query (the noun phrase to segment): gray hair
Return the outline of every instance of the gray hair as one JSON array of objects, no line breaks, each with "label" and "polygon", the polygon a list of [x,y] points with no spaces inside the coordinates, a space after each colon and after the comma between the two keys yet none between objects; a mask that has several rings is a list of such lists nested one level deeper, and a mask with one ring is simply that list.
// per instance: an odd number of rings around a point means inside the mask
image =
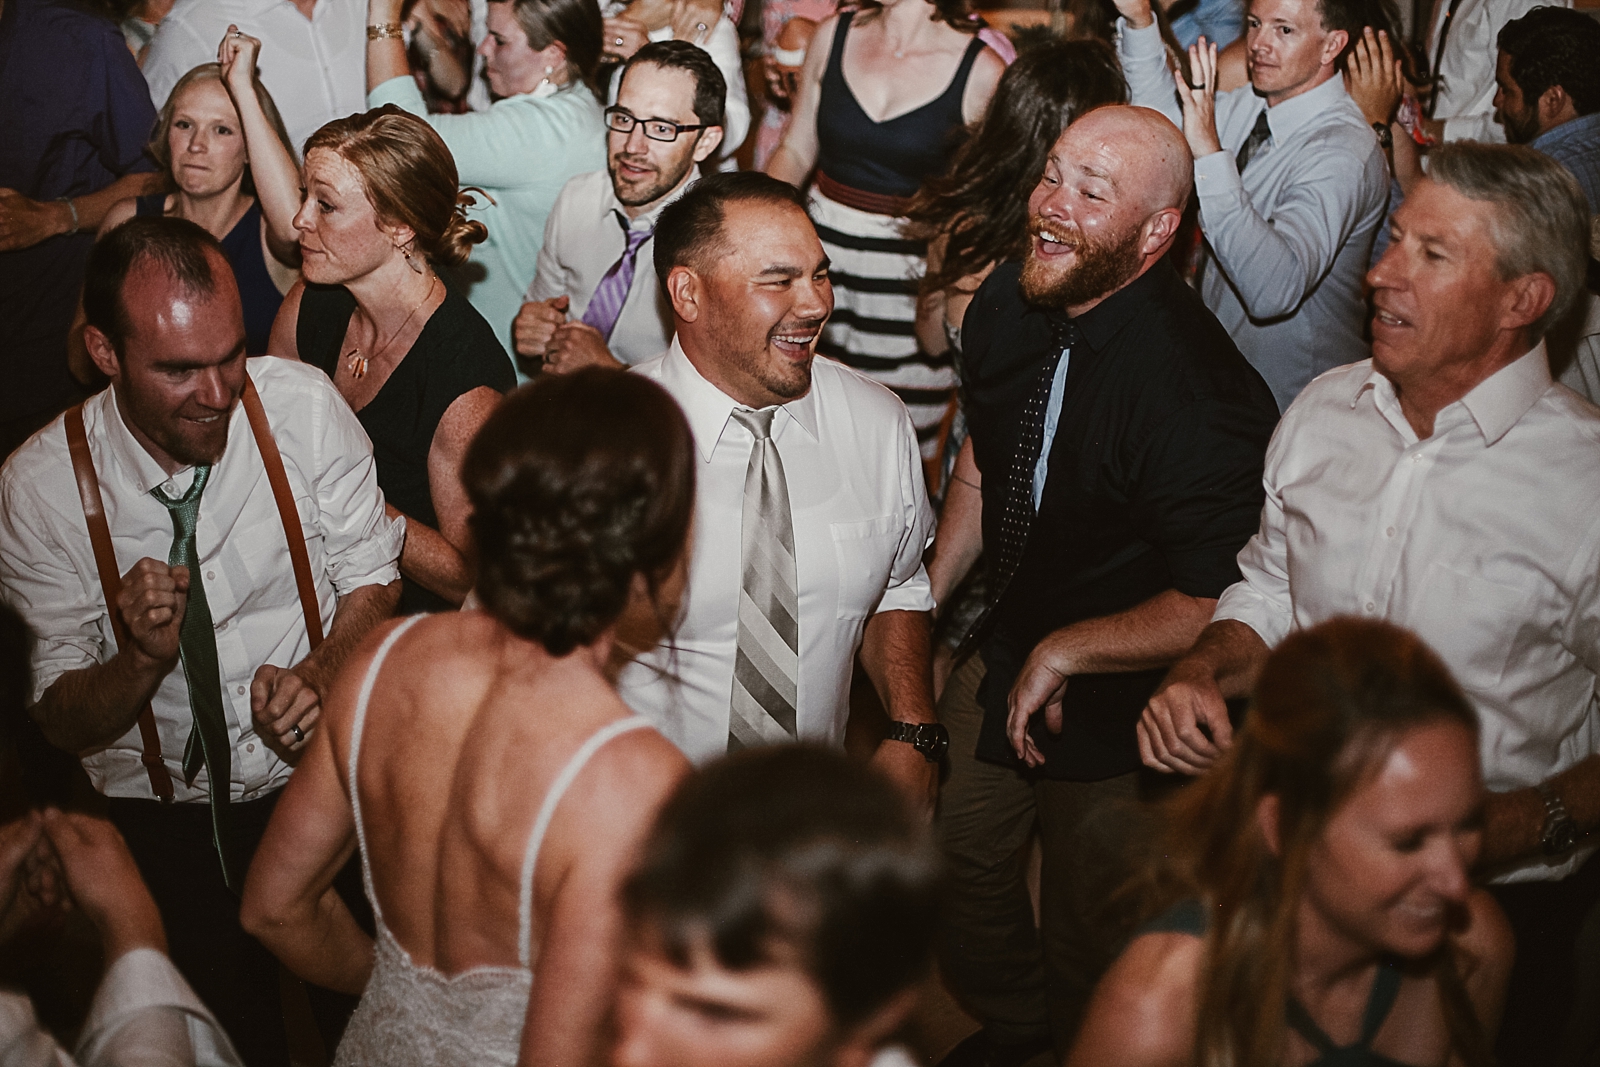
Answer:
[{"label": "gray hair", "polygon": [[1491,239],[1496,247],[1496,271],[1507,280],[1539,272],[1547,275],[1555,282],[1556,294],[1548,310],[1530,326],[1530,339],[1536,343],[1562,318],[1584,288],[1588,254],[1589,212],[1586,198],[1571,172],[1545,155],[1528,147],[1460,142],[1439,147],[1430,152],[1428,177],[1471,199],[1492,202],[1497,208],[1491,223]]}]

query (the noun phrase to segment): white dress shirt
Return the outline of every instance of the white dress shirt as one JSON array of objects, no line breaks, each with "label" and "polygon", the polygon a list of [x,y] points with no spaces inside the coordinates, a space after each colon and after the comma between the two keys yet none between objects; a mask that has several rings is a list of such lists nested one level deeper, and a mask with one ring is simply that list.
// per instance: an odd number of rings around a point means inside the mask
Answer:
[{"label": "white dress shirt", "polygon": [[[770,432],[783,462],[793,522],[800,611],[797,728],[799,739],[842,746],[853,663],[868,616],[884,610],[929,611],[934,606],[922,556],[933,535],[934,519],[926,497],[916,436],[904,406],[888,390],[843,365],[818,356],[808,394],[782,406]],[[617,682],[620,695],[699,764],[726,751],[736,646],[745,476],[755,438],[730,416],[739,405],[701,376],[675,340],[667,353],[635,369],[663,386],[681,404],[692,430],[698,457],[693,549],[683,618],[674,639],[629,665]]]},{"label": "white dress shirt", "polygon": [[0,1067],[241,1067],[241,1062],[220,1024],[193,992],[166,955],[152,948],[137,948],[122,955],[109,966],[95,994],[72,1057],[61,1048],[37,1020],[31,1003],[25,995],[0,991]]},{"label": "white dress shirt", "polygon": [[[723,76],[726,86],[723,142],[707,164],[709,169],[736,170],[732,157],[749,132],[751,117],[743,70],[738,33],[726,11],[710,29],[709,38],[699,46],[708,53]],[[620,66],[612,75],[608,91],[608,103],[615,104],[620,86]],[[649,41],[655,42],[674,39],[671,25],[647,33]],[[608,17],[625,14],[627,5],[620,3],[602,4],[603,13]]]},{"label": "white dress shirt", "polygon": [[[1266,110],[1272,137],[1256,151],[1242,177],[1234,161],[1267,103],[1249,85],[1217,95],[1215,117],[1221,151],[1195,160],[1195,185],[1202,227],[1209,249],[1199,292],[1248,360],[1265,377],[1282,411],[1316,374],[1368,355],[1363,333],[1367,310],[1363,289],[1373,238],[1384,217],[1389,187],[1387,164],[1372,129],[1337,77]],[[1133,103],[1158,110],[1182,128],[1174,81],[1156,25],[1135,31],[1120,19],[1118,44]]]},{"label": "white dress shirt", "polygon": [[161,23],[141,67],[158,111],[178,80],[193,67],[216,60],[218,47],[230,24],[263,42],[258,62],[260,77],[280,112],[297,157],[312,133],[331,120],[366,111],[366,0],[317,0],[309,20],[288,0],[178,0]]},{"label": "white dress shirt", "polygon": [[[1323,375],[1284,414],[1267,453],[1262,527],[1238,556],[1243,578],[1221,597],[1214,618],[1239,620],[1274,646],[1290,632],[1342,614],[1385,619],[1415,632],[1441,655],[1480,713],[1480,753],[1487,786],[1498,792],[1533,786],[1600,750],[1595,684],[1600,665],[1600,477],[1600,411],[1551,379],[1542,344],[1437,414],[1433,436],[1420,441],[1402,413],[1392,383],[1364,361]],[[1564,862],[1535,859],[1502,876],[1505,881],[1557,879],[1577,868],[1578,856]]]},{"label": "white dress shirt", "polygon": [[[624,224],[632,231],[653,229],[664,206],[681,195],[697,178],[693,167],[684,181],[654,208],[630,221],[617,197],[608,172],[604,169],[572,178],[562,190],[547,220],[536,275],[526,294],[527,301],[541,301],[564,295],[569,296],[568,317],[574,322],[582,317],[601,279],[625,252]],[[632,365],[659,355],[670,343],[674,333],[671,306],[661,289],[653,260],[653,236],[639,244],[633,281],[607,345],[618,361]]]},{"label": "white dress shirt", "polygon": [[[1573,0],[1461,0],[1448,32],[1444,54],[1439,63],[1438,97],[1432,116],[1444,121],[1444,141],[1471,140],[1490,143],[1506,143],[1504,129],[1494,118],[1498,34],[1505,24],[1528,13],[1532,8],[1546,4],[1571,8]],[[1450,0],[1436,0],[1427,45],[1427,60],[1430,65],[1438,54],[1439,35]]]},{"label": "white dress shirt", "polygon": [[[196,531],[198,557],[213,623],[233,757],[230,793],[234,801],[254,799],[284,785],[291,771],[255,734],[248,687],[262,664],[290,667],[304,659],[310,648],[283,525],[244,411],[234,406],[225,450],[203,493]],[[298,508],[325,632],[334,619],[339,597],[361,587],[396,581],[405,522],[387,519],[368,438],[350,409],[321,370],[295,362],[264,356],[248,363],[274,434]],[[37,635],[32,657],[34,703],[62,674],[112,659],[117,649],[93,556],[60,417],[11,456],[0,471],[0,590]],[[170,511],[149,494],[156,486],[175,498],[192,484],[193,467],[169,477],[127,428],[111,388],[88,401],[83,415],[119,569],[124,576],[141,557],[167,561],[175,535]],[[202,769],[193,786],[185,785],[180,765],[193,720],[185,673],[176,665],[159,686],[152,703],[163,755],[179,803],[209,798],[208,772]],[[137,724],[108,746],[83,755],[82,762],[96,789],[107,796],[151,798]]]}]

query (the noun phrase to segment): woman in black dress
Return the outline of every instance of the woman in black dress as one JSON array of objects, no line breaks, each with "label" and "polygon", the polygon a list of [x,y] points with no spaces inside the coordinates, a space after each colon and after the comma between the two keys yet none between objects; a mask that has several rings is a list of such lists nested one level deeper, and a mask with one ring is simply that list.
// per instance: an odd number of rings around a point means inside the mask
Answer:
[{"label": "woman in black dress", "polygon": [[305,198],[295,219],[302,256],[302,281],[288,293],[274,325],[271,352],[321,366],[350,404],[373,441],[378,480],[392,510],[409,519],[402,561],[402,613],[443,610],[460,604],[474,581],[467,555],[469,506],[460,478],[461,461],[473,436],[515,380],[509,359],[488,323],[434,268],[460,265],[487,231],[463,214],[473,197],[460,192],[454,161],[429,124],[390,105],[327,124],[306,142]]}]

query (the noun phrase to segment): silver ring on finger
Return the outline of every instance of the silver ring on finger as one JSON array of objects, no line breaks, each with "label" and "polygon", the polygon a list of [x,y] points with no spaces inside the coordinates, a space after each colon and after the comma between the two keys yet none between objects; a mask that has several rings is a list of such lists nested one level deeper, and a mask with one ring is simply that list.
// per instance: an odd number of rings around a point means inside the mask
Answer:
[{"label": "silver ring on finger", "polygon": [[705,33],[708,28],[706,24],[702,22],[696,23],[696,29],[698,33]]},{"label": "silver ring on finger", "polygon": [[618,36],[614,38],[614,42],[615,46],[620,47],[623,45],[624,41],[623,37]]},{"label": "silver ring on finger", "polygon": [[305,734],[298,724],[293,724],[290,729],[295,739],[295,743],[300,743],[305,741]]}]

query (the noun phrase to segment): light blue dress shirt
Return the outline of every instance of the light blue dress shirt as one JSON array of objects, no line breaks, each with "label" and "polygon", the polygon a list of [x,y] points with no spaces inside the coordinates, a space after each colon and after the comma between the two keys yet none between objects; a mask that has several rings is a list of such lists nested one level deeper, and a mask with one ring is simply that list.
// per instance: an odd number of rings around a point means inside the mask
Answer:
[{"label": "light blue dress shirt", "polygon": [[1049,457],[1058,426],[1064,387],[1071,351],[1070,346],[1062,355],[1056,367],[1046,408],[1041,449],[1033,474],[1032,497],[1035,511],[1037,515],[1048,473]]},{"label": "light blue dress shirt", "polygon": [[497,101],[485,113],[429,114],[414,80],[408,76],[387,80],[368,94],[369,107],[392,103],[426,120],[441,136],[456,161],[461,186],[479,186],[494,203],[478,195],[478,204],[467,213],[487,226],[489,239],[473,248],[470,260],[460,273],[470,302],[490,323],[508,354],[514,351],[511,326],[535,273],[549,214],[569,178],[605,167],[605,135],[601,104],[585,85],[573,84],[553,92],[524,94]]},{"label": "light blue dress shirt", "polygon": [[1243,34],[1246,4],[1243,0],[1200,0],[1194,7],[1171,20],[1170,25],[1175,38],[1182,47],[1187,48],[1197,43],[1198,38],[1203,35],[1221,51]]}]

